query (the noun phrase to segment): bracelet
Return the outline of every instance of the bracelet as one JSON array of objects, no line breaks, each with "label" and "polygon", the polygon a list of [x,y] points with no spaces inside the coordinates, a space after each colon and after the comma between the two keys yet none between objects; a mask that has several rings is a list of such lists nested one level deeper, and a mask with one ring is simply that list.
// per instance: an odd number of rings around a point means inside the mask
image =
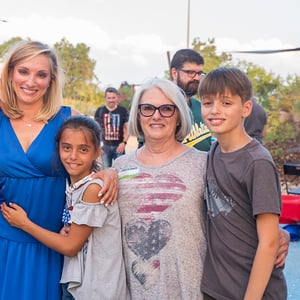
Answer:
[{"label": "bracelet", "polygon": [[127,145],[127,141],[123,141],[124,144]]}]

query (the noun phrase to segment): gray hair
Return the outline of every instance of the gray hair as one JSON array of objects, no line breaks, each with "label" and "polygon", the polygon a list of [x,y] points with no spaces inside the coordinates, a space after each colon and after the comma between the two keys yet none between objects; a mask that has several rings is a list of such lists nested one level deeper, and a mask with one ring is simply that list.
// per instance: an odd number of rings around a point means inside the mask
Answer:
[{"label": "gray hair", "polygon": [[144,138],[144,134],[141,127],[140,122],[140,118],[139,114],[138,107],[145,91],[153,88],[157,88],[171,101],[177,106],[178,110],[178,115],[177,126],[175,136],[176,140],[181,141],[187,136],[191,129],[192,123],[192,113],[186,101],[184,92],[174,83],[169,80],[161,78],[152,78],[144,83],[135,94],[132,103],[129,118],[128,126],[129,134],[135,136]]}]

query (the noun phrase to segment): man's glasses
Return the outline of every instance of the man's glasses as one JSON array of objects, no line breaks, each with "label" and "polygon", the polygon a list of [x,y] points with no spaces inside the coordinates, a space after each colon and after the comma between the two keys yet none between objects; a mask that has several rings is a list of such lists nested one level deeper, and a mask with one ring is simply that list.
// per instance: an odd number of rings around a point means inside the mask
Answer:
[{"label": "man's glasses", "polygon": [[169,104],[165,104],[158,107],[154,106],[150,104],[139,104],[138,107],[140,114],[145,117],[149,117],[153,116],[156,111],[157,110],[158,110],[161,116],[167,118],[172,117],[174,114],[177,107],[176,105]]},{"label": "man's glasses", "polygon": [[199,72],[191,70],[179,69],[181,71],[185,73],[190,77],[193,78],[197,75],[201,78],[205,76],[206,74],[206,73],[202,71],[197,71]]}]

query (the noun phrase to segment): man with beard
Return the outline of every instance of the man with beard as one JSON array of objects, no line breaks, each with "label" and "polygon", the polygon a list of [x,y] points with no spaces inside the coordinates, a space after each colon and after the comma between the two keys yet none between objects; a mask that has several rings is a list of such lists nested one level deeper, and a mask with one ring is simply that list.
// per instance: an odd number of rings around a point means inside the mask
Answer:
[{"label": "man with beard", "polygon": [[201,113],[201,102],[193,96],[197,94],[198,87],[200,79],[206,74],[203,72],[204,62],[203,56],[191,49],[181,49],[176,52],[173,57],[170,66],[170,72],[171,78],[185,93],[187,102],[191,109],[194,119],[192,129],[188,136],[187,135],[183,141],[183,143],[189,146],[193,146],[199,150],[209,151],[212,140],[212,135],[207,126],[204,124]]}]

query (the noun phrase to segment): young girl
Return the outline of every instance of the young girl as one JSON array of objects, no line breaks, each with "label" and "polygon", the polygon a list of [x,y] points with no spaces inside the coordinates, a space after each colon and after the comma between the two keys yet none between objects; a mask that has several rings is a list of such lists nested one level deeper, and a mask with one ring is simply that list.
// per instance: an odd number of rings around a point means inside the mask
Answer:
[{"label": "young girl", "polygon": [[10,202],[9,206],[3,203],[1,209],[4,217],[10,224],[23,230],[47,246],[65,255],[64,264],[61,280],[63,293],[62,299],[127,299],[125,275],[122,252],[120,222],[118,206],[116,202],[111,206],[105,206],[100,204],[97,194],[102,183],[101,179],[92,179],[92,173],[98,169],[97,160],[100,153],[99,125],[93,120],[85,116],[74,116],[65,121],[56,137],[56,141],[61,161],[69,175],[71,181],[67,183],[66,194],[66,204],[63,216],[64,229],[61,234],[49,231],[32,222],[22,208],[16,204]]}]

